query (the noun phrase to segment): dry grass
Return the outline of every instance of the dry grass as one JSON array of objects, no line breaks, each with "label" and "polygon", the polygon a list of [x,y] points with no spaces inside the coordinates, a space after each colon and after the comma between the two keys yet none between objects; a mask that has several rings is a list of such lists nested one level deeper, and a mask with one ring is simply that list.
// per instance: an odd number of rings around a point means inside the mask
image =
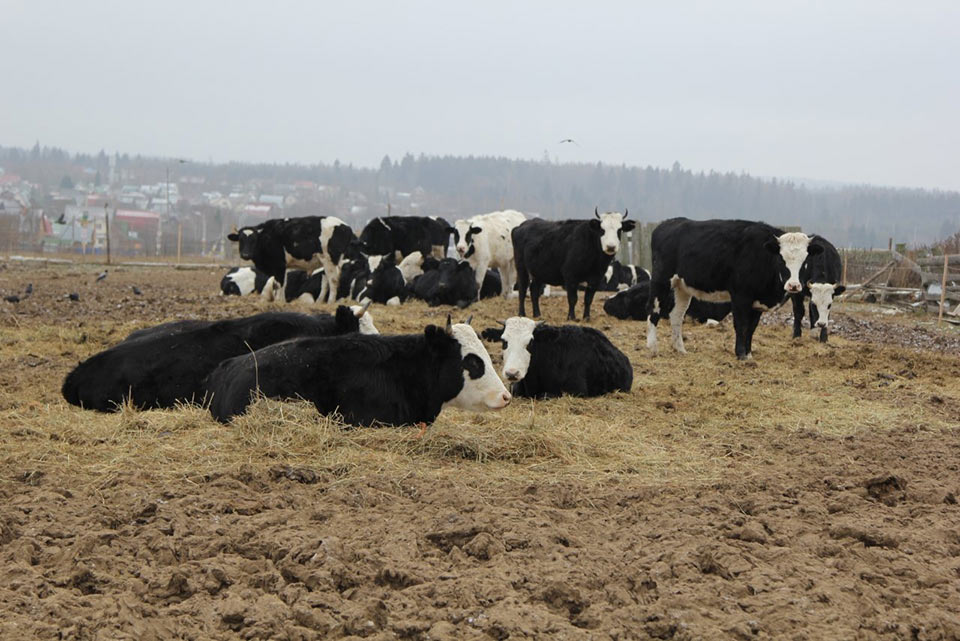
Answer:
[{"label": "dry grass", "polygon": [[[598,303],[592,325],[602,330],[630,357],[636,373],[632,392],[593,399],[564,398],[552,401],[517,400],[500,413],[476,414],[447,409],[420,440],[416,428],[345,429],[336,419],[318,415],[309,404],[261,400],[229,426],[218,425],[203,408],[184,406],[174,410],[139,412],[127,407],[115,414],[90,413],[65,404],[58,392],[63,377],[76,362],[121,339],[129,330],[151,323],[123,314],[102,314],[78,323],[59,324],[55,317],[9,320],[0,330],[0,439],[4,469],[15,475],[30,471],[61,472],[82,483],[97,484],[137,469],[157,478],[191,478],[245,468],[264,469],[280,465],[309,468],[334,479],[382,474],[464,478],[491,484],[507,481],[553,482],[571,478],[602,483],[628,476],[652,484],[702,484],[722,479],[733,458],[759,465],[776,464],[790,438],[805,430],[840,436],[864,430],[956,428],[960,395],[953,382],[960,372],[955,357],[859,344],[833,338],[826,347],[810,340],[791,341],[787,327],[761,327],[755,340],[755,363],[737,363],[732,355],[733,331],[728,323],[719,329],[686,326],[688,355],[676,355],[667,344],[654,359],[644,349],[645,324],[619,321],[606,316]],[[400,308],[374,307],[375,321],[383,333],[420,331],[427,322],[442,323],[449,310],[410,303]],[[220,302],[213,294],[218,278],[175,275],[170,276],[206,303],[187,307],[200,316],[261,309],[253,300]],[[515,313],[515,301],[482,302],[469,312],[453,311],[458,320],[471,313],[478,329]],[[564,319],[565,300],[551,297],[544,305],[546,318],[556,323]],[[489,346],[496,365],[499,360],[499,345]]]}]

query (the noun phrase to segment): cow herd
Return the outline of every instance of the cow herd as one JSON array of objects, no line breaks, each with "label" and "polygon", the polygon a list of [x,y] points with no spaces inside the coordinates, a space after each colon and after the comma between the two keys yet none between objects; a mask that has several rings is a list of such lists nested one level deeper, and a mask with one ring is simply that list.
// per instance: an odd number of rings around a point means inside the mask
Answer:
[{"label": "cow herd", "polygon": [[[132,332],[126,339],[80,363],[65,379],[61,393],[71,405],[111,412],[127,404],[140,409],[169,408],[181,403],[203,404],[219,422],[244,413],[255,396],[311,401],[319,413],[339,415],[347,425],[431,423],[445,406],[478,411],[501,409],[515,397],[595,396],[632,389],[633,371],[630,361],[600,330],[578,325],[556,326],[526,318],[526,297],[529,292],[534,317],[540,317],[540,298],[548,286],[563,286],[568,300],[567,320],[574,320],[579,291],[583,291],[583,319],[588,319],[596,291],[617,291],[603,305],[605,312],[620,319],[647,320],[647,346],[657,354],[659,319],[669,318],[675,351],[684,352],[682,324],[685,315],[713,325],[732,313],[738,359],[752,358],[752,338],[762,313],[793,299],[795,336],[799,336],[807,298],[810,322],[825,342],[832,299],[843,291],[839,253],[826,239],[750,221],[670,219],[652,233],[652,272],[614,261],[624,233],[635,228],[626,211],[599,213],[586,220],[546,221],[506,209],[450,223],[438,217],[376,217],[357,236],[343,220],[330,216],[270,220],[229,234],[251,266],[235,267],[222,277],[220,293],[275,300],[335,303],[352,299],[358,305],[337,307],[334,314],[275,311],[220,321],[182,320]],[[417,297],[431,305],[467,307],[481,298],[517,295],[518,315],[477,333],[469,322],[455,324],[449,314],[444,328],[428,324],[421,333],[388,337],[378,333],[369,309],[372,303],[392,305]],[[498,376],[481,338],[502,347],[502,378]],[[451,237],[458,257],[447,256]]]}]

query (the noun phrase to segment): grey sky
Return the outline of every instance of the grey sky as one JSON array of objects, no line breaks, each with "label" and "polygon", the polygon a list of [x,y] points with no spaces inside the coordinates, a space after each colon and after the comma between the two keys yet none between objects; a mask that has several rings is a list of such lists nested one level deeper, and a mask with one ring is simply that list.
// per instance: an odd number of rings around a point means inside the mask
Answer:
[{"label": "grey sky", "polygon": [[[0,144],[30,146],[36,141],[77,151],[117,151],[217,160],[378,163],[384,154],[492,155],[539,159],[545,150],[561,161],[592,161],[689,168],[960,190],[957,151],[960,147],[960,3],[954,2],[520,2],[243,2],[205,0],[61,2],[4,0],[0,9],[0,74],[4,88],[0,109]],[[581,146],[556,144],[570,136]]]}]

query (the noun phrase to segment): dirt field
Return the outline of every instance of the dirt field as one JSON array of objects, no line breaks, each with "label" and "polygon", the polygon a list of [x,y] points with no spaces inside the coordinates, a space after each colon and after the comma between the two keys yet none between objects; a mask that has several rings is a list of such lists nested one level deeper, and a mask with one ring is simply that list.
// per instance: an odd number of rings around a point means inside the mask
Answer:
[{"label": "dirt field", "polygon": [[[871,639],[960,640],[960,333],[934,328],[926,317],[891,317],[870,309],[836,305],[837,331],[828,344],[791,340],[784,313],[771,314],[754,341],[755,362],[739,363],[732,356],[733,332],[728,320],[720,329],[686,326],[688,355],[648,356],[643,324],[616,321],[597,308],[593,323],[630,356],[636,374],[632,393],[589,400],[516,401],[500,413],[445,412],[420,440],[414,428],[344,430],[303,404],[262,402],[228,427],[219,425],[201,408],[99,415],[66,405],[59,387],[70,367],[140,327],[178,318],[219,318],[261,311],[262,303],[216,296],[221,270],[179,271],[168,268],[112,268],[104,283],[92,282],[102,266],[0,264],[0,294],[9,295],[34,284],[34,295],[17,304],[0,303],[0,639]],[[371,310],[382,333],[420,331],[427,322],[442,322],[449,310],[415,304]],[[473,307],[475,328],[515,313],[515,303],[496,300]],[[553,297],[544,307],[547,320],[562,322],[566,301]]]}]

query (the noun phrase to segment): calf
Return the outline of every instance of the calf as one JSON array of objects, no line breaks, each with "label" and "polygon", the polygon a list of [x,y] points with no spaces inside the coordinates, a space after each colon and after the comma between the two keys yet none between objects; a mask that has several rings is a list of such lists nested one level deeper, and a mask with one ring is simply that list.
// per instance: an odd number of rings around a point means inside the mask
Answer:
[{"label": "calf", "polygon": [[465,324],[452,324],[449,317],[445,330],[429,324],[422,334],[374,337],[357,335],[318,339],[299,339],[278,344],[223,362],[209,377],[207,385],[212,394],[210,412],[216,420],[223,422],[245,412],[254,393],[281,399],[301,398],[313,402],[318,412],[325,414],[339,413],[347,424],[361,426],[376,424],[397,425],[433,422],[445,406],[477,411],[503,408],[512,398],[495,372],[487,352],[472,328]]},{"label": "calf", "polygon": [[692,221],[685,218],[674,218],[661,223],[654,231],[651,239],[653,266],[648,304],[648,347],[657,354],[656,324],[668,307],[671,291],[675,300],[669,313],[674,349],[685,354],[682,336],[682,321],[692,298],[710,302],[731,302],[736,338],[735,351],[738,359],[752,359],[752,338],[763,312],[780,304],[786,295],[801,292],[800,271],[807,257],[823,252],[822,246],[811,245],[809,236],[798,232],[786,233],[765,223],[739,220]]},{"label": "calf", "polygon": [[[341,305],[334,315],[312,315],[284,312],[269,312],[245,318],[216,321],[183,321],[143,330],[114,346],[83,361],[67,375],[62,387],[62,395],[71,404],[100,411],[116,411],[126,400],[139,409],[172,407],[179,402],[202,402],[205,396],[204,379],[222,360],[250,352],[274,343],[301,336],[339,335],[361,330],[361,317],[366,316],[366,308],[351,309]],[[368,321],[367,330],[373,325]]]},{"label": "calf", "polygon": [[[604,311],[608,314],[622,320],[634,320],[645,321],[648,317],[647,305],[649,296],[650,284],[647,279],[607,299],[604,303]],[[719,322],[729,314],[731,309],[731,303],[713,303],[692,299],[685,315],[702,324],[711,321]],[[661,309],[661,314],[668,314],[673,306],[673,298],[670,294],[668,304]],[[647,275],[642,269],[640,274]]]},{"label": "calf", "polygon": [[551,326],[522,317],[511,317],[504,323],[502,328],[488,328],[482,332],[483,339],[493,341],[500,340],[503,348],[503,377],[513,384],[511,390],[514,396],[541,398],[555,397],[564,394],[584,397],[597,396],[617,391],[629,392],[632,384],[633,372],[629,359],[600,332],[592,328],[569,325],[565,326]]},{"label": "calf", "polygon": [[410,290],[411,295],[426,301],[430,306],[445,305],[455,305],[462,308],[467,306],[477,299],[477,286],[472,268],[467,261],[459,261],[453,258],[446,258],[437,262],[435,268],[431,262],[424,260],[424,273],[415,279]]},{"label": "calf", "polygon": [[811,256],[801,270],[800,277],[803,288],[801,293],[791,294],[794,313],[794,338],[802,337],[802,322],[804,314],[804,300],[810,298],[809,309],[811,330],[819,328],[819,342],[827,342],[829,315],[834,297],[845,292],[845,287],[841,282],[843,274],[841,257],[835,246],[823,237],[814,236],[810,246],[822,246],[822,252]]},{"label": "calf", "polygon": [[460,257],[468,261],[475,272],[478,292],[482,290],[483,281],[489,268],[496,268],[500,273],[504,298],[513,292],[517,272],[511,235],[512,231],[526,220],[523,214],[513,209],[474,216],[466,220],[457,220],[450,230],[453,233],[456,249]]},{"label": "calf", "polygon": [[529,220],[513,229],[512,234],[518,278],[519,300],[519,316],[525,316],[525,298],[529,286],[534,317],[540,317],[539,293],[544,285],[562,285],[566,290],[569,308],[567,320],[575,320],[578,286],[585,283],[584,306],[584,320],[589,319],[590,308],[595,292],[600,285],[607,269],[619,248],[621,234],[634,228],[635,222],[625,220],[628,213],[609,212],[601,215],[595,210],[595,220],[573,220],[554,222],[537,219]]},{"label": "calf", "polygon": [[441,219],[434,219],[427,217],[403,216],[376,217],[368,223],[362,231],[359,238],[362,251],[369,255],[382,255],[399,251],[401,258],[419,250],[423,256],[434,254],[433,247],[435,242],[448,243],[448,234],[446,239],[441,241],[440,237],[450,225]]},{"label": "calf", "polygon": [[220,284],[221,295],[228,295],[245,296],[254,292],[261,293],[270,276],[254,267],[232,267],[222,278]]}]

